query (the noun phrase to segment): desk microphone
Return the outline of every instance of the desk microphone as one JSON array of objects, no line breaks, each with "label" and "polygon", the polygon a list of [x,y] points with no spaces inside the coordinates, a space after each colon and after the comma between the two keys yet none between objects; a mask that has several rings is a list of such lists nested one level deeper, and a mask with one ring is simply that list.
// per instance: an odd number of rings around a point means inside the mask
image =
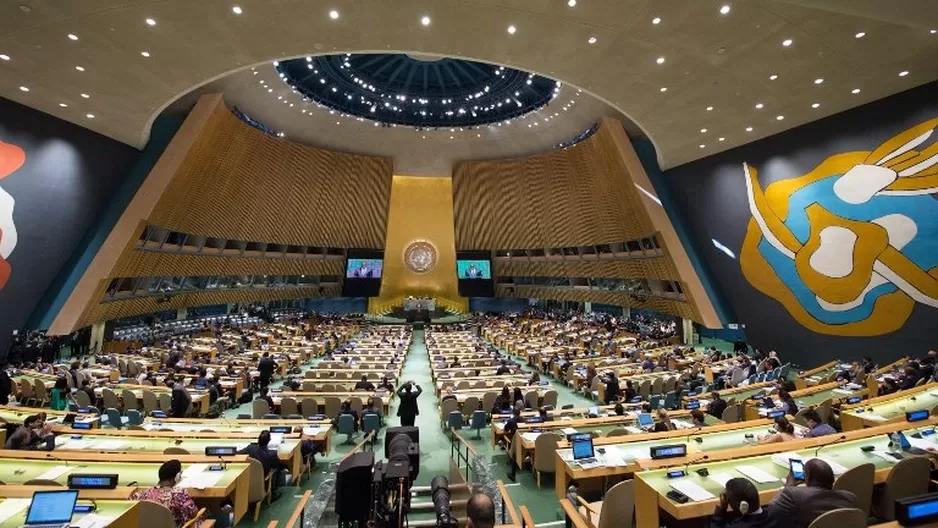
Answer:
[{"label": "desk microphone", "polygon": [[817,457],[821,449],[841,443],[847,439],[846,435],[842,434],[832,442],[819,446],[815,451],[814,456]]},{"label": "desk microphone", "polygon": [[227,469],[227,464],[223,456],[219,455],[218,456],[218,457],[221,463],[223,471]]}]

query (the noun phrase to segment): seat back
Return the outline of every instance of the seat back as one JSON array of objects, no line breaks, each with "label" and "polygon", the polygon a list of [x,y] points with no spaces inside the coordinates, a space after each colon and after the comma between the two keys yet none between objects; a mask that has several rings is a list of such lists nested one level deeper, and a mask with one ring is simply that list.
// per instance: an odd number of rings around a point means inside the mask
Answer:
[{"label": "seat back", "polygon": [[187,455],[191,453],[187,449],[179,447],[168,447],[164,449],[163,454],[176,455]]},{"label": "seat back", "polygon": [[318,414],[318,402],[313,398],[308,397],[302,399],[300,403],[300,410],[304,417],[312,416]]},{"label": "seat back", "polygon": [[249,481],[248,502],[252,504],[263,500],[266,496],[265,471],[263,466],[258,460],[248,457],[249,469]]},{"label": "seat back", "polygon": [[896,500],[927,493],[929,489],[931,465],[928,457],[907,457],[897,463],[887,477],[878,516],[887,521],[895,521],[895,504]]},{"label": "seat back", "polygon": [[826,399],[817,406],[816,410],[821,418],[822,422],[826,423],[830,420],[832,413],[832,398]]},{"label": "seat back", "polygon": [[806,408],[801,410],[795,415],[793,419],[793,423],[797,424],[803,427],[807,427],[807,421],[805,417],[806,413],[811,409]]},{"label": "seat back", "polygon": [[337,426],[337,430],[339,434],[343,434],[350,435],[354,433],[355,427],[355,420],[353,416],[348,414],[338,415]]},{"label": "seat back", "polygon": [[466,380],[463,380],[456,383],[456,389],[458,390],[462,390],[468,389],[472,388],[470,382]]},{"label": "seat back", "polygon": [[482,401],[482,408],[487,412],[491,412],[494,406],[498,396],[498,394],[494,392],[487,392],[483,394]]},{"label": "seat back", "polygon": [[856,497],[856,504],[857,508],[864,512],[864,516],[868,516],[870,512],[874,487],[875,465],[871,463],[856,466],[848,470],[835,480],[833,489],[838,490],[843,490],[852,492]]},{"label": "seat back", "polygon": [[146,526],[156,528],[175,528],[176,526],[174,517],[171,511],[165,506],[159,503],[146,500],[138,501],[141,519],[146,519]]},{"label": "seat back", "polygon": [[612,430],[611,430],[604,436],[609,437],[624,436],[629,434],[629,433],[626,429],[622,428],[617,428]]},{"label": "seat back", "polygon": [[34,384],[34,393],[35,397],[44,402],[49,401],[50,397],[47,389],[43,380],[37,378],[33,380]]},{"label": "seat back", "polygon": [[447,417],[447,429],[462,429],[463,423],[464,418],[462,413],[458,410],[450,411]]},{"label": "seat back", "polygon": [[171,410],[171,394],[163,392],[158,395],[159,407],[162,412],[169,413]]},{"label": "seat back", "polygon": [[153,410],[157,410],[160,407],[158,398],[154,392],[149,390],[142,390],[142,401],[143,411],[144,415],[149,415]]},{"label": "seat back", "polygon": [[444,418],[448,416],[450,412],[454,411],[458,409],[458,404],[456,400],[448,399],[441,402],[441,414]]},{"label": "seat back", "polygon": [[665,381],[663,386],[663,390],[665,393],[670,392],[675,390],[677,378],[676,376],[669,376]]},{"label": "seat back", "polygon": [[645,379],[639,387],[638,391],[639,395],[641,395],[643,399],[647,401],[651,393],[651,382],[649,379]]},{"label": "seat back", "polygon": [[316,382],[308,380],[304,380],[302,383],[302,391],[305,392],[315,392],[316,390]]},{"label": "seat back", "polygon": [[651,392],[655,394],[661,394],[663,389],[664,382],[663,377],[659,376],[653,380],[651,387]]},{"label": "seat back", "polygon": [[537,391],[530,391],[525,394],[524,399],[526,407],[533,409],[538,409],[539,396]]},{"label": "seat back", "polygon": [[124,389],[122,392],[121,397],[123,401],[123,407],[125,412],[130,409],[138,409],[137,398],[135,394],[131,390]]},{"label": "seat back", "polygon": [[104,387],[101,391],[103,403],[105,408],[110,408],[119,409],[119,403],[116,394],[112,389]]},{"label": "seat back", "polygon": [[463,412],[467,418],[472,415],[473,412],[479,409],[479,401],[478,397],[474,396],[469,396],[464,400],[462,408]]},{"label": "seat back", "polygon": [[295,399],[291,397],[284,397],[281,401],[280,411],[280,415],[284,417],[291,415],[295,415],[299,413],[299,408],[297,403]]},{"label": "seat back", "polygon": [[380,427],[380,416],[372,412],[371,412],[363,415],[362,420],[362,431],[367,434],[373,431],[377,432]]},{"label": "seat back", "polygon": [[560,437],[554,433],[541,433],[535,441],[535,449],[533,466],[536,471],[546,473],[554,473],[556,465],[555,460],[555,453]]},{"label": "seat back", "polygon": [[335,385],[331,384],[322,384],[319,391],[328,393],[329,392],[334,392],[337,390],[336,389]]},{"label": "seat back", "polygon": [[724,422],[729,423],[734,423],[738,421],[738,409],[736,405],[727,405],[726,409],[723,412],[721,418]]},{"label": "seat back", "polygon": [[603,498],[603,505],[596,528],[631,528],[633,525],[633,520],[635,505],[635,493],[634,480],[626,480],[615,485],[609,489]]},{"label": "seat back", "polygon": [[341,410],[341,400],[337,397],[333,396],[329,396],[325,398],[325,413],[327,418],[334,419],[336,418]]},{"label": "seat back", "polygon": [[833,528],[856,527],[866,526],[867,518],[866,514],[860,509],[856,508],[840,508],[826,512],[818,517],[810,524],[808,528]]},{"label": "seat back", "polygon": [[84,391],[77,391],[72,395],[76,403],[80,408],[84,408],[89,407],[92,405],[89,395]]},{"label": "seat back", "polygon": [[270,412],[270,407],[267,401],[262,399],[257,399],[252,402],[252,419],[259,419]]},{"label": "seat back", "polygon": [[486,427],[487,413],[485,410],[474,410],[471,416],[470,424],[470,428],[474,430],[482,429]]},{"label": "seat back", "polygon": [[356,396],[349,398],[350,408],[360,415],[363,410],[363,403],[362,398]]},{"label": "seat back", "polygon": [[140,412],[135,409],[130,409],[126,413],[128,419],[127,424],[129,426],[140,426],[143,422],[143,418]]},{"label": "seat back", "polygon": [[117,409],[112,407],[106,409],[106,414],[108,418],[108,422],[111,427],[114,427],[119,429],[123,427],[120,413]]},{"label": "seat back", "polygon": [[543,402],[545,406],[550,405],[556,408],[558,403],[559,393],[555,390],[548,390],[545,394],[543,398]]}]

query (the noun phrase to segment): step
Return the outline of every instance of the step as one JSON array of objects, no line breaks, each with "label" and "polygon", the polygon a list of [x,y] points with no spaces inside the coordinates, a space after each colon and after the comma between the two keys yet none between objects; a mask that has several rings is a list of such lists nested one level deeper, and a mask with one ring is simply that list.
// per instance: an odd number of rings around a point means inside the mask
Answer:
[{"label": "step", "polygon": [[[426,519],[414,520],[408,519],[407,526],[410,528],[433,528],[437,526],[435,517],[430,519]],[[467,520],[463,517],[456,517],[459,526],[465,526]]]},{"label": "step", "polygon": [[[430,494],[432,489],[428,484],[427,486],[412,486],[411,489],[412,495],[425,494]],[[457,490],[470,490],[469,486],[466,484],[451,484],[449,488],[451,492]]]}]

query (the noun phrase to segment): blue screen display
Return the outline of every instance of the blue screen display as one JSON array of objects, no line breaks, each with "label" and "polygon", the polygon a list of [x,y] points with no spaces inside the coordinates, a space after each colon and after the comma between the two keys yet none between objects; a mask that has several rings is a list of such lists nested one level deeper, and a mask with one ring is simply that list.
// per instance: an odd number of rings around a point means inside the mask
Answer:
[{"label": "blue screen display", "polygon": [[650,448],[652,458],[659,458],[680,457],[686,455],[686,446],[682,445],[675,445],[673,446],[658,446]]},{"label": "blue screen display", "polygon": [[72,424],[72,428],[75,429],[80,429],[89,430],[93,427],[91,422],[79,422],[77,421]]},{"label": "blue screen display", "polygon": [[692,401],[687,404],[686,408],[689,409],[699,409],[700,407],[700,402],[698,401]]},{"label": "blue screen display", "polygon": [[236,448],[228,446],[209,446],[205,448],[205,456],[233,456],[236,452]]},{"label": "blue screen display", "polygon": [[785,415],[785,411],[781,410],[774,410],[776,411],[771,411],[767,413],[767,417],[770,418],[776,418],[781,417]]},{"label": "blue screen display", "polygon": [[573,442],[572,447],[574,458],[576,460],[593,457],[594,453],[593,446],[592,437],[585,439],[578,439]]},{"label": "blue screen display", "polygon": [[908,507],[908,519],[917,519],[931,515],[938,514],[938,498],[926,502],[910,505]]},{"label": "blue screen display", "polygon": [[863,398],[859,396],[848,397],[847,402],[849,404],[854,404],[860,402]]},{"label": "blue screen display", "polygon": [[651,415],[646,413],[638,414],[638,421],[639,425],[643,427],[647,427],[653,425],[654,421]]},{"label": "blue screen display", "polygon": [[910,422],[924,420],[928,418],[929,414],[929,410],[920,410],[916,411],[906,412],[907,420]]},{"label": "blue screen display", "polygon": [[458,279],[462,280],[469,279],[492,279],[490,263],[488,260],[457,260],[457,269]]},{"label": "blue screen display", "polygon": [[65,491],[50,491],[34,493],[27,515],[26,524],[58,523],[66,523],[71,520],[79,492],[75,490],[67,490]]}]

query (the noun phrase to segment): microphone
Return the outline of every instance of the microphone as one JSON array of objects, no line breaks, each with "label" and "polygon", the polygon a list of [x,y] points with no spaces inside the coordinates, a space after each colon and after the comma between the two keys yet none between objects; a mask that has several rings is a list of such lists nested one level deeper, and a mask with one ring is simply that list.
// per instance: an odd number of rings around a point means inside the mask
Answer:
[{"label": "microphone", "polygon": [[841,443],[847,439],[846,435],[842,434],[832,442],[820,446],[815,450],[814,457],[816,458],[821,449]]},{"label": "microphone", "polygon": [[223,471],[227,469],[227,464],[224,458],[220,455],[218,455],[218,457],[221,463]]}]

